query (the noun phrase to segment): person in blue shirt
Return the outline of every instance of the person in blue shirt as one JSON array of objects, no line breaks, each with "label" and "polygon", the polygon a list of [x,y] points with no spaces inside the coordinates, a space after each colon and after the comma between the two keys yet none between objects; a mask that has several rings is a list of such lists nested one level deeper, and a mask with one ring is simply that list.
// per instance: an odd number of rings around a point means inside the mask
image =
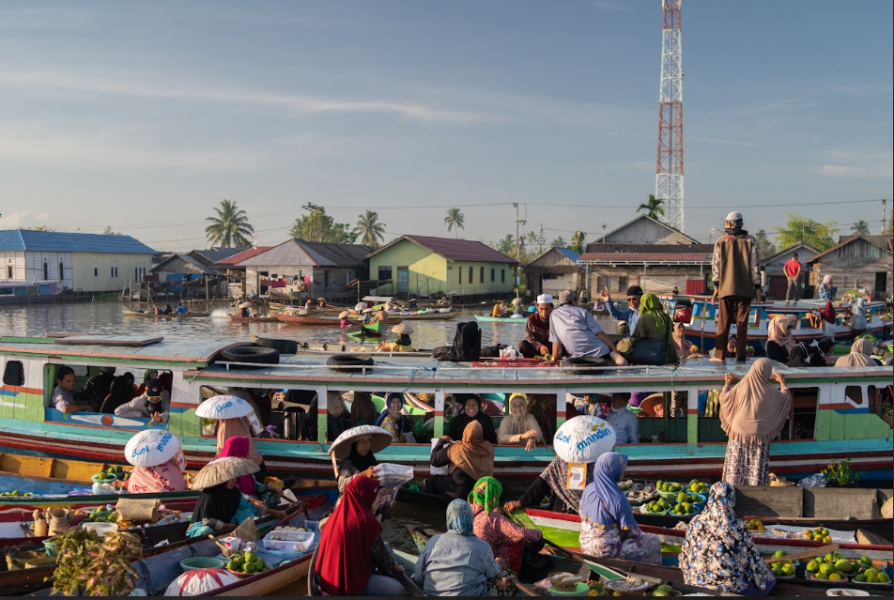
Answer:
[{"label": "person in blue shirt", "polygon": [[626,294],[628,302],[628,308],[624,309],[618,309],[614,304],[608,291],[607,287],[602,290],[601,297],[606,303],[610,314],[616,321],[622,321],[627,323],[631,332],[635,330],[639,317],[639,308],[641,299],[643,295],[643,291],[640,286],[636,285],[628,287]]},{"label": "person in blue shirt", "polygon": [[174,312],[177,314],[185,314],[187,313],[187,309],[184,305],[183,307],[182,301],[178,301],[178,303],[177,307]]},{"label": "person in blue shirt", "polygon": [[627,409],[630,394],[617,393],[612,395],[611,402],[611,411],[605,419],[611,424],[615,431],[616,435],[616,444],[640,444],[639,434],[638,421],[636,416]]}]

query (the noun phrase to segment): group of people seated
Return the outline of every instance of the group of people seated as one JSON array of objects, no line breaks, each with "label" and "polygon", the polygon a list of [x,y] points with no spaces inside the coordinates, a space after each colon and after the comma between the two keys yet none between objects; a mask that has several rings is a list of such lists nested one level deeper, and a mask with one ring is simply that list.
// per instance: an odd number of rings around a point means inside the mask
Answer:
[{"label": "group of people seated", "polygon": [[76,376],[72,367],[62,366],[56,372],[56,386],[51,395],[52,407],[64,413],[90,412],[149,419],[154,423],[166,423],[169,415],[170,399],[173,377],[172,372],[145,371],[142,385],[135,385],[133,373],[128,372],[116,377],[116,367],[100,367],[99,372],[87,380],[82,391],[76,391]]},{"label": "group of people seated", "polygon": [[182,301],[178,301],[176,309],[169,304],[165,304],[163,307],[158,304],[154,304],[152,308],[153,314],[160,315],[167,315],[176,314],[180,315],[185,314],[189,311],[182,303]]},{"label": "group of people seated", "polygon": [[[590,311],[578,305],[577,293],[568,289],[560,293],[557,308],[551,295],[543,294],[537,297],[537,312],[527,318],[525,340],[519,343],[519,352],[526,358],[537,358],[559,362],[563,357],[580,358],[600,358],[619,366],[631,364],[677,364],[689,354],[682,324],[674,324],[656,295],[644,293],[640,286],[631,286],[627,291],[628,308],[620,309],[615,306],[607,289],[601,295],[612,317],[617,320],[619,334],[633,332],[615,344],[595,319]],[[656,340],[663,345],[663,355],[640,358],[636,348],[646,340]]]}]

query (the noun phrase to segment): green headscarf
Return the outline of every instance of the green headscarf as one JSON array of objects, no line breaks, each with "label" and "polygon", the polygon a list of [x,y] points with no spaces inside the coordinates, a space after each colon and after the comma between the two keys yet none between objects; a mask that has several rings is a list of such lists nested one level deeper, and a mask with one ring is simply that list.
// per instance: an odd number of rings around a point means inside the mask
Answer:
[{"label": "green headscarf", "polygon": [[666,314],[665,310],[658,297],[650,293],[646,293],[641,297],[640,311],[640,315],[652,314],[654,318],[656,326],[661,332],[667,335],[670,329],[670,317]]},{"label": "green headscarf", "polygon": [[499,502],[502,491],[502,486],[499,481],[492,477],[483,477],[477,481],[472,491],[469,495],[468,500],[470,504],[475,504],[483,507],[488,514],[499,506]]}]

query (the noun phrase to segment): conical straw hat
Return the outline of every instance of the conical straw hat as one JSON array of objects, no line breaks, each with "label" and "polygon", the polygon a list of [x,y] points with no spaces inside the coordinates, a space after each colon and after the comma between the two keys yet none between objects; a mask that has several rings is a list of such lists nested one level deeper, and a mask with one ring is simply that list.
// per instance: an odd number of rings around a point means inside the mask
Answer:
[{"label": "conical straw hat", "polygon": [[344,311],[339,314],[339,319],[344,319],[349,317],[350,315],[351,314],[347,311]]},{"label": "conical straw hat", "polygon": [[352,443],[360,438],[367,437],[371,437],[371,446],[370,451],[374,454],[388,447],[393,439],[390,433],[378,426],[362,425],[347,430],[338,436],[330,448],[330,453],[334,454],[337,460],[342,460],[348,457],[350,453]]},{"label": "conical straw hat", "polygon": [[230,481],[242,476],[256,473],[259,469],[258,465],[249,460],[235,457],[225,457],[210,462],[197,473],[190,486],[192,490],[204,490]]},{"label": "conical straw hat", "polygon": [[402,323],[392,328],[392,332],[398,335],[410,335],[414,333],[414,330],[410,324]]}]

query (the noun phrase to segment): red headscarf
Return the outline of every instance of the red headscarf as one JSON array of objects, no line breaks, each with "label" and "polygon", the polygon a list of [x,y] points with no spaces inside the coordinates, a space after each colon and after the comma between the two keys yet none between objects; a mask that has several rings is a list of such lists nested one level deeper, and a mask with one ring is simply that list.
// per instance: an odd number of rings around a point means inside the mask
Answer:
[{"label": "red headscarf", "polygon": [[[235,436],[227,439],[221,452],[220,458],[227,457],[243,458],[244,459],[248,457],[250,446],[250,442],[249,438],[241,436]],[[255,481],[253,475],[245,475],[235,479],[236,486],[243,494],[254,495],[254,485]]]},{"label": "red headscarf", "polygon": [[827,302],[826,307],[820,312],[820,316],[828,323],[832,324],[836,324],[836,312],[831,302]]},{"label": "red headscarf", "polygon": [[370,549],[381,530],[381,526],[371,510],[379,489],[379,482],[364,476],[355,476],[346,487],[342,500],[324,526],[317,554],[315,569],[320,578],[320,587],[326,594],[334,596],[358,596],[365,590],[373,573],[374,565]]}]

